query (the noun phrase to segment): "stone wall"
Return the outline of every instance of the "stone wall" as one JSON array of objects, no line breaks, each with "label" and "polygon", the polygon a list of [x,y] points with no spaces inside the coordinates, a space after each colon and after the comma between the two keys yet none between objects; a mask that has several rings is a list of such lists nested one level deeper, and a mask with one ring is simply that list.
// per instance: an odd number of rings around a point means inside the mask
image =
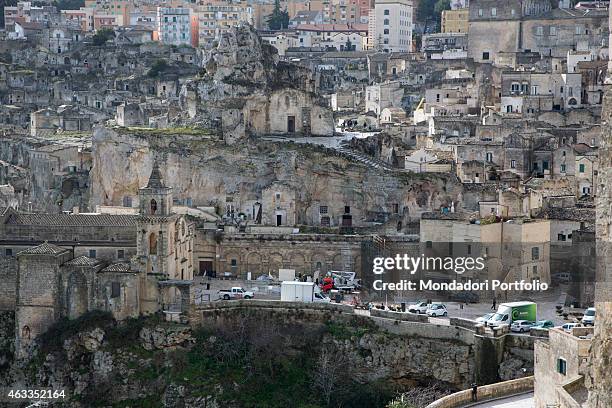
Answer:
[{"label": "stone wall", "polygon": [[[348,343],[340,344],[347,355],[372,356],[366,358],[366,365],[375,365],[378,371],[400,377],[405,376],[415,379],[428,379],[446,382],[457,388],[467,388],[475,379],[480,384],[488,384],[532,374],[534,338],[527,336],[506,335],[495,337],[477,335],[472,331],[462,327],[401,320],[397,313],[376,310],[373,317],[357,315],[351,306],[335,304],[288,302],[250,299],[252,300],[224,301],[198,306],[192,310],[190,317],[192,324],[207,326],[219,324],[231,327],[241,313],[247,313],[252,318],[272,319],[283,324],[302,324],[313,330],[320,324],[340,324],[358,328],[365,325],[371,330],[361,338],[351,338]],[[355,357],[355,366],[363,368],[364,362]],[[437,369],[426,371],[423,366],[428,364]],[[378,348],[374,352],[374,343]]]},{"label": "stone wall", "polygon": [[17,269],[16,259],[13,257],[6,257],[0,256],[0,310],[15,310],[16,300]]},{"label": "stone wall", "polygon": [[[533,389],[534,377],[527,377],[478,387],[477,393],[478,401],[484,401],[514,395],[524,393]],[[457,408],[466,406],[472,402],[472,390],[468,389],[444,397],[428,405],[426,408]]]}]

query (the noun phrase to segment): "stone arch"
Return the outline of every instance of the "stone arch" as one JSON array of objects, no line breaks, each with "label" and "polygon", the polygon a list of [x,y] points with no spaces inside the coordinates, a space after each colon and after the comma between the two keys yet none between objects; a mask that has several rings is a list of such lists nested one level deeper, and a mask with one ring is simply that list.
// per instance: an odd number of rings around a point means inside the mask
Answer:
[{"label": "stone arch", "polygon": [[324,275],[328,270],[327,257],[325,254],[321,253],[316,253],[312,255],[311,269],[314,274],[317,270],[320,272],[320,276]]},{"label": "stone arch", "polygon": [[284,268],[282,255],[278,253],[273,253],[269,255],[269,269],[268,267],[269,273],[273,276],[278,277],[279,275],[279,269]]},{"label": "stone arch", "polygon": [[290,262],[290,268],[295,270],[296,274],[296,276],[300,274],[305,274],[309,273],[304,256],[299,253],[295,253],[291,255]]},{"label": "stone arch", "polygon": [[247,265],[247,272],[252,272],[252,279],[255,279],[262,274],[263,270],[262,263],[262,258],[260,254],[256,252],[253,252],[248,254],[246,261]]},{"label": "stone arch", "polygon": [[228,251],[230,252],[225,253],[225,270],[222,272],[229,272],[235,276],[239,274],[241,269],[241,260],[240,253],[233,250]]},{"label": "stone arch", "polygon": [[344,264],[344,260],[342,254],[338,253],[333,257],[332,264],[332,269],[338,271],[342,271],[345,269]]},{"label": "stone arch", "polygon": [[71,273],[67,282],[67,292],[66,296],[68,317],[71,319],[75,319],[88,311],[88,286],[86,277],[80,272],[76,271]]}]

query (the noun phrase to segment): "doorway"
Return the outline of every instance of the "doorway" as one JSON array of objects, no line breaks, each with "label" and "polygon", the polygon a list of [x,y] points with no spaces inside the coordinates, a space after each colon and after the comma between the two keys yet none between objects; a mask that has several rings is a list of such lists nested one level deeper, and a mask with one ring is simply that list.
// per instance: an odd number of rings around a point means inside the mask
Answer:
[{"label": "doorway", "polygon": [[276,217],[276,224],[277,226],[281,226],[282,224],[282,216],[281,214],[277,214]]},{"label": "doorway", "polygon": [[200,276],[204,276],[215,277],[216,273],[215,273],[212,260],[200,260],[199,263],[199,272]]},{"label": "doorway", "polygon": [[288,133],[295,133],[295,116],[288,116],[287,121],[287,129]]}]

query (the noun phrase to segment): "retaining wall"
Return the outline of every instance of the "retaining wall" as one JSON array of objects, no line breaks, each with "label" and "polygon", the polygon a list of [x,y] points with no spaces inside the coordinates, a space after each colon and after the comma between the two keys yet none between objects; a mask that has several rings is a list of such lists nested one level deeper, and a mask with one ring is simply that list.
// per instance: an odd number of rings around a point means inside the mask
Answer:
[{"label": "retaining wall", "polygon": [[[534,376],[497,383],[478,387],[478,401],[483,401],[505,397],[525,393],[533,390],[534,384]],[[468,389],[444,397],[428,405],[426,408],[460,408],[472,402],[472,390]]]}]

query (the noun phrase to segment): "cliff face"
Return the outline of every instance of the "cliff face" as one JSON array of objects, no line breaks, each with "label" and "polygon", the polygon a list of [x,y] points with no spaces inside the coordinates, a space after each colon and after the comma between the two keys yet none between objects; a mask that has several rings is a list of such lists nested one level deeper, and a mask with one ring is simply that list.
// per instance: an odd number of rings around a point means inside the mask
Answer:
[{"label": "cliff face", "polygon": [[181,122],[197,124],[199,126],[221,130],[226,143],[233,144],[238,140],[250,135],[260,135],[290,133],[322,135],[332,135],[334,131],[333,115],[330,109],[318,100],[316,83],[310,70],[295,64],[279,61],[276,51],[271,45],[262,42],[253,27],[243,26],[231,30],[221,38],[218,45],[203,57],[203,69],[201,75],[185,83],[180,92],[180,106],[184,113]]},{"label": "cliff face", "polygon": [[91,209],[98,205],[122,205],[123,196],[131,196],[136,206],[137,189],[145,184],[155,157],[159,159],[165,183],[173,188],[174,198],[190,201],[195,205],[224,207],[227,197],[231,196],[235,207],[250,214],[249,204],[261,199],[263,191],[274,182],[280,182],[294,190],[297,196],[297,205],[301,210],[301,223],[318,225],[317,212],[308,210],[319,203],[326,205],[351,205],[355,226],[367,219],[369,213],[392,213],[392,203],[398,203],[400,208],[407,207],[406,214],[416,218],[421,212],[439,209],[440,205],[454,201],[458,209],[462,200],[462,188],[460,184],[441,175],[384,174],[349,161],[326,149],[304,145],[259,142],[228,146],[199,135],[194,136],[173,134],[168,129],[166,134],[96,128],[93,141],[93,168],[91,172]]},{"label": "cliff face", "polygon": [[296,400],[305,407],[341,406],[380,407],[398,392],[435,385],[448,392],[467,385],[473,370],[473,350],[470,346],[457,341],[402,337],[383,332],[365,318],[354,317],[349,321],[341,321],[332,316],[321,319],[313,319],[303,316],[283,317],[268,312],[242,310],[202,329],[159,321],[155,317],[129,321],[120,326],[104,313],[92,313],[75,321],[61,322],[37,340],[29,361],[21,361],[13,366],[9,375],[3,376],[4,385],[35,384],[39,387],[65,388],[68,396],[68,405],[75,408],[98,406],[169,407],[217,407],[296,406]]},{"label": "cliff face", "polygon": [[596,230],[597,250],[596,306],[597,313],[594,338],[590,350],[590,371],[584,382],[589,389],[588,406],[592,408],[606,408],[612,406],[612,344],[612,214],[612,131],[610,127],[612,123],[612,90],[609,85],[603,101],[602,120],[602,144],[599,150],[600,169],[598,178]]}]

